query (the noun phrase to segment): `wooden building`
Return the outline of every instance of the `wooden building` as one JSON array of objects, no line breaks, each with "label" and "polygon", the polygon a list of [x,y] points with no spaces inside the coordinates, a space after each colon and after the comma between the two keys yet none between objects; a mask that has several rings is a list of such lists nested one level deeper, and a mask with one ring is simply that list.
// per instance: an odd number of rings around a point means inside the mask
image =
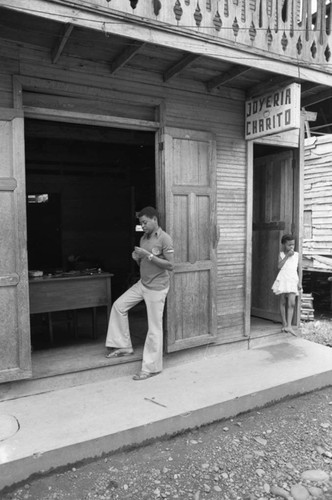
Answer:
[{"label": "wooden building", "polygon": [[[329,96],[332,85],[331,39],[332,11],[319,1],[317,12],[312,12],[311,0],[21,0],[0,0],[0,379],[3,383],[36,376],[38,349],[32,352],[34,317],[46,314],[52,329],[57,303],[76,313],[57,318],[76,323],[77,311],[109,302],[109,280],[115,297],[136,277],[130,257],[131,249],[137,238],[135,212],[147,204],[158,206],[162,225],[175,239],[175,266],[165,322],[165,352],[212,346],[217,350],[234,345],[246,347],[258,336],[278,333],[278,305],[270,289],[275,276],[281,233],[293,230],[298,236],[301,250],[303,202],[303,112],[300,118],[300,101],[290,92],[301,93],[302,108]],[[98,359],[103,360],[103,332],[98,332]],[[43,357],[48,370],[52,367],[50,348]],[[37,269],[43,272],[46,279],[30,278]],[[75,281],[81,269],[86,281]],[[45,286],[36,290],[41,280]]]},{"label": "wooden building", "polygon": [[321,311],[332,309],[332,283],[330,279],[332,275],[332,134],[326,134],[318,136],[312,136],[305,139],[304,170],[304,215],[303,238],[303,261],[304,281],[307,291],[313,293],[315,309]]},{"label": "wooden building", "polygon": [[[328,134],[320,136],[315,136],[305,139],[304,176],[304,223],[303,246],[303,254],[306,256],[328,257],[327,262],[332,261],[332,135]],[[324,258],[321,263],[324,264]]]}]

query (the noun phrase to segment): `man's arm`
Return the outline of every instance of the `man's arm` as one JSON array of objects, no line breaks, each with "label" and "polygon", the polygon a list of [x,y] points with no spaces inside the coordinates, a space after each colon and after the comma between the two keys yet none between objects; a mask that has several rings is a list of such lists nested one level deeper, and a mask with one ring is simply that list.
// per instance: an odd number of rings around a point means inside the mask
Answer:
[{"label": "man's arm", "polygon": [[161,258],[155,255],[140,247],[135,247],[135,252],[139,257],[140,258],[146,258],[148,259],[159,267],[167,270],[172,271],[174,266],[174,252],[167,252],[164,254],[164,258]]},{"label": "man's arm", "polygon": [[174,267],[174,252],[169,252],[164,254],[165,259],[162,259],[152,254],[150,254],[154,256],[150,260],[159,266],[157,267],[160,267],[166,269],[170,271],[173,271]]},{"label": "man's arm", "polygon": [[132,257],[138,265],[139,267],[140,265],[141,260],[140,258],[137,254],[135,250],[132,253]]}]

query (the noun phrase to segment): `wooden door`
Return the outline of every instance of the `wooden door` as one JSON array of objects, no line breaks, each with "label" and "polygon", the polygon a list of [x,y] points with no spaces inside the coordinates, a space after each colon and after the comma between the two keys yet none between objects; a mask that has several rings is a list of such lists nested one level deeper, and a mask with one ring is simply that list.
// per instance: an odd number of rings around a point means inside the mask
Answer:
[{"label": "wooden door", "polygon": [[0,382],[31,377],[31,356],[29,318],[28,279],[26,240],[26,205],[25,182],[24,143],[24,123],[22,114],[16,110],[0,108],[0,229],[1,233],[0,254]]},{"label": "wooden door", "polygon": [[294,226],[295,201],[296,197],[294,193],[295,171],[293,167],[293,152],[288,150],[284,152],[259,158],[254,161],[253,210],[252,272],[252,315],[275,321],[280,323],[279,300],[272,292],[271,288],[277,274],[278,255],[281,247],[280,241],[283,234],[293,232]]},{"label": "wooden door", "polygon": [[170,128],[163,130],[162,145],[163,151],[162,174],[165,194],[164,219],[166,223],[166,230],[173,237],[175,252],[175,266],[171,281],[171,287],[167,302],[167,348],[168,352],[206,344],[214,341],[216,334],[216,278],[217,274],[216,247],[218,242],[216,220],[216,180],[215,176],[216,164],[215,154],[216,149],[214,137],[210,133]]}]

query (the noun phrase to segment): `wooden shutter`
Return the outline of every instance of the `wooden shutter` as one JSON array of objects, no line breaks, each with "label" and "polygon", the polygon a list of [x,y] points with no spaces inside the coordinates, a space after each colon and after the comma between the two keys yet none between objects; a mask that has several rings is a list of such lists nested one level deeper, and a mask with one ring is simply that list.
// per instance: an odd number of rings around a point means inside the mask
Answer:
[{"label": "wooden shutter", "polygon": [[26,248],[26,205],[25,182],[24,141],[24,122],[22,113],[17,110],[0,108],[0,250],[0,382],[31,377],[31,358],[29,316],[28,285],[27,255]]},{"label": "wooden shutter", "polygon": [[218,242],[216,220],[216,180],[215,176],[216,150],[214,137],[209,133],[182,129],[166,128],[163,132],[163,169],[165,196],[164,218],[166,222],[166,229],[171,235],[174,241],[175,255],[175,267],[171,280],[171,287],[167,302],[167,348],[168,352],[206,344],[214,341],[217,329],[216,312],[216,280],[217,272],[216,247]]}]

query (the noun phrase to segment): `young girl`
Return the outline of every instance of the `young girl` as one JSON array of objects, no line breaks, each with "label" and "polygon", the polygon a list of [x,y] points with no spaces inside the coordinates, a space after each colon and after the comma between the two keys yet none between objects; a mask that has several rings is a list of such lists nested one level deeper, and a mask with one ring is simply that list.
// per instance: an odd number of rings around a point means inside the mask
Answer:
[{"label": "young girl", "polygon": [[295,335],[292,325],[296,296],[298,296],[301,286],[298,274],[299,253],[294,251],[295,245],[295,240],[294,236],[290,234],[286,234],[281,238],[282,250],[279,255],[278,267],[279,272],[272,287],[273,292],[280,297],[280,312],[282,320],[282,331]]}]

